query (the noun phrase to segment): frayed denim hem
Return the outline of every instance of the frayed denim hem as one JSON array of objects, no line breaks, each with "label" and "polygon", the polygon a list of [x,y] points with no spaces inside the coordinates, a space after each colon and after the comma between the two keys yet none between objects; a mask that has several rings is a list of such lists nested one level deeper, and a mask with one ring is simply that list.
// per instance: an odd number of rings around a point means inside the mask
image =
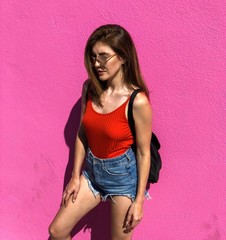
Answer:
[{"label": "frayed denim hem", "polygon": [[[108,197],[110,197],[112,201],[116,204],[118,203],[114,200],[113,196],[124,196],[129,198],[133,203],[135,199],[135,196],[130,194],[107,194],[103,196],[100,192],[93,188],[92,184],[88,176],[87,176],[85,171],[83,171],[82,174],[86,179],[88,184],[88,186],[91,191],[95,197],[95,199],[97,195],[100,195],[102,201],[106,201]],[[150,201],[151,197],[148,191],[145,191],[145,196],[148,201],[149,199]]]},{"label": "frayed denim hem", "polygon": [[131,196],[130,194],[108,194],[104,196],[101,196],[102,200],[102,201],[106,201],[108,197],[110,197],[112,201],[116,204],[117,204],[117,203],[113,197],[116,196],[124,196],[129,198],[129,200],[130,198],[132,202],[134,202],[135,196]]},{"label": "frayed denim hem", "polygon": [[145,196],[147,200],[151,200],[152,199],[148,191],[146,189],[145,194]]},{"label": "frayed denim hem", "polygon": [[91,181],[90,181],[88,176],[87,176],[85,171],[83,171],[82,174],[86,179],[88,183],[88,186],[91,191],[95,197],[95,199],[98,194],[101,195],[99,191],[95,190],[92,185]]}]

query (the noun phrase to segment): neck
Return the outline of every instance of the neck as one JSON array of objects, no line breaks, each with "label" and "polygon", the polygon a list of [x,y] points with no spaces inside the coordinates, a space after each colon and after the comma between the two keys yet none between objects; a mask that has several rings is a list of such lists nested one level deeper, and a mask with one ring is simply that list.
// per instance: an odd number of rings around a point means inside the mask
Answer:
[{"label": "neck", "polygon": [[108,79],[107,82],[107,89],[108,91],[113,93],[114,91],[118,91],[122,89],[124,86],[123,76],[121,72],[119,72],[119,73],[112,78],[113,79]]}]

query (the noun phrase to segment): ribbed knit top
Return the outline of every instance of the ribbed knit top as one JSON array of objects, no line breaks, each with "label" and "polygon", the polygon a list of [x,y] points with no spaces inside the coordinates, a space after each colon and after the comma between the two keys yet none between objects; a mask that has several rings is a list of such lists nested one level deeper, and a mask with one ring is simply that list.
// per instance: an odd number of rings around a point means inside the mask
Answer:
[{"label": "ribbed knit top", "polygon": [[110,113],[103,114],[96,112],[93,108],[91,99],[87,99],[86,109],[83,118],[82,122],[84,126],[89,148],[96,157],[101,158],[111,158],[116,157],[122,154],[127,150],[128,150],[133,143],[133,137],[125,113],[126,107],[128,102],[130,98],[128,98],[124,103]]}]

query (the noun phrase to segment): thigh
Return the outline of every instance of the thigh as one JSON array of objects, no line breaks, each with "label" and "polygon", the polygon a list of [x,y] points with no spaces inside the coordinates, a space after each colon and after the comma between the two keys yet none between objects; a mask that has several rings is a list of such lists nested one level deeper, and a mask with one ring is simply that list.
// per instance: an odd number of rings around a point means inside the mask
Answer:
[{"label": "thigh", "polygon": [[51,227],[55,229],[56,233],[57,231],[59,235],[65,236],[69,234],[75,225],[82,217],[99,204],[101,200],[100,195],[94,196],[90,189],[89,189],[87,181],[84,176],[81,175],[80,185],[80,189],[77,196],[76,200],[73,202],[71,196],[66,207],[65,206],[61,206],[56,216],[51,224]]},{"label": "thigh", "polygon": [[112,240],[130,240],[132,235],[132,231],[128,232],[125,227],[125,222],[127,214],[127,213],[132,202],[130,198],[123,196],[112,196],[113,200],[111,200],[111,228]]}]

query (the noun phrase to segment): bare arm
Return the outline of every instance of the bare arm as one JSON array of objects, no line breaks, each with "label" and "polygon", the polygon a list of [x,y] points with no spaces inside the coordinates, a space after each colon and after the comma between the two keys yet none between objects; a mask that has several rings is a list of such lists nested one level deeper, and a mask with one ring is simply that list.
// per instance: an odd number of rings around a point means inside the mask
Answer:
[{"label": "bare arm", "polygon": [[134,101],[133,108],[133,114],[135,123],[136,139],[136,147],[137,145],[136,153],[138,172],[138,183],[137,194],[135,200],[131,206],[127,218],[127,226],[130,228],[134,228],[138,224],[142,217],[143,213],[143,200],[144,202],[146,188],[148,177],[150,166],[150,148],[151,134],[152,116],[152,112],[150,104],[147,97],[143,93],[139,93],[136,97]]},{"label": "bare arm", "polygon": [[81,116],[80,121],[80,126],[76,137],[75,144],[74,164],[74,167],[72,173],[72,178],[77,179],[80,177],[81,169],[84,159],[86,153],[87,143],[84,127],[81,122],[85,111],[86,101],[86,95],[88,83],[88,79],[84,84],[83,86],[82,97]]},{"label": "bare arm", "polygon": [[138,94],[134,101],[134,106],[133,111],[135,124],[136,136],[136,143],[137,147],[136,152],[138,171],[138,188],[136,198],[136,200],[134,201],[141,202],[144,200],[144,195],[146,188],[147,182],[150,166],[150,148],[152,121],[152,112],[151,107],[147,98],[144,94]]},{"label": "bare arm", "polygon": [[84,84],[83,86],[82,97],[81,116],[80,120],[80,124],[76,138],[75,143],[74,165],[72,173],[72,176],[64,191],[62,200],[62,204],[66,206],[71,195],[72,195],[72,201],[75,201],[76,198],[80,187],[80,177],[82,165],[85,157],[86,152],[87,142],[84,128],[82,124],[82,120],[84,112],[85,112],[86,100],[86,95],[88,83],[88,79]]}]

